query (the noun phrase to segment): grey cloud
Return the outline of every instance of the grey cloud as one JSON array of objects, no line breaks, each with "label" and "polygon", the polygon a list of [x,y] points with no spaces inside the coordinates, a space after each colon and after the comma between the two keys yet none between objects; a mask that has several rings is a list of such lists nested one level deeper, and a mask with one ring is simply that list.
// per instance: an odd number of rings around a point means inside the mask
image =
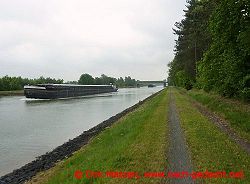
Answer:
[{"label": "grey cloud", "polygon": [[105,1],[97,0],[75,0],[71,1],[63,0],[40,0],[35,1],[31,0],[13,1],[1,0],[0,5],[0,77],[4,75],[30,77],[48,76],[70,80],[77,80],[81,73],[88,73],[97,76],[103,73],[116,77],[129,75],[135,78],[143,80],[156,80],[166,78],[167,68],[167,63],[172,60],[173,56],[174,41],[175,37],[172,32],[172,28],[174,23],[182,18],[182,11],[185,7],[185,0],[178,0],[174,1],[170,0],[109,0]]}]

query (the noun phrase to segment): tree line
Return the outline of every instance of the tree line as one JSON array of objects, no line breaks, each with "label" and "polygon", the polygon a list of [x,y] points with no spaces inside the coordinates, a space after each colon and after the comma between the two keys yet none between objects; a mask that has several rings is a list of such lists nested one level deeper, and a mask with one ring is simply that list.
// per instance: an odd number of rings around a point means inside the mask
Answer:
[{"label": "tree line", "polygon": [[63,82],[63,80],[61,79],[50,78],[50,77],[45,78],[42,76],[36,79],[31,79],[19,77],[12,77],[5,75],[7,76],[3,76],[5,77],[0,78],[0,90],[3,91],[19,90],[23,89],[23,86],[26,85],[33,85],[47,83],[53,83],[62,84]]},{"label": "tree line", "polygon": [[249,10],[250,6],[250,0],[187,0],[187,10],[184,10],[185,14],[184,19],[175,24],[174,33],[178,36],[175,47],[175,56],[173,60],[169,65],[169,74],[168,81],[169,85],[173,85],[183,87],[187,89],[194,87],[202,89],[206,91],[214,91],[224,96],[231,97],[239,97],[248,100],[250,99],[250,14]]},{"label": "tree line", "polygon": [[136,87],[138,83],[138,81],[134,79],[133,79],[129,76],[128,76],[124,78],[121,77],[119,78],[110,77],[103,74],[99,77],[93,77],[89,74],[86,73],[81,75],[78,81],[78,84],[87,85],[107,85],[112,84],[116,85],[116,86],[121,88],[122,87]]},{"label": "tree line", "polygon": [[[48,77],[46,78],[42,76],[36,79],[23,78],[19,76],[20,77],[11,77],[7,75],[1,78],[0,79],[0,91],[4,91],[21,90],[23,89],[24,85],[48,84],[60,84],[64,83],[63,79],[57,79]],[[79,79],[78,81],[72,81],[64,82],[67,84],[84,84],[107,85],[112,83],[119,87],[136,87],[137,83],[137,81],[129,76],[124,78],[124,79],[121,77],[116,79],[116,78],[106,76],[106,75],[102,74],[101,77],[97,77],[93,78],[91,75],[87,74],[82,74]]]}]

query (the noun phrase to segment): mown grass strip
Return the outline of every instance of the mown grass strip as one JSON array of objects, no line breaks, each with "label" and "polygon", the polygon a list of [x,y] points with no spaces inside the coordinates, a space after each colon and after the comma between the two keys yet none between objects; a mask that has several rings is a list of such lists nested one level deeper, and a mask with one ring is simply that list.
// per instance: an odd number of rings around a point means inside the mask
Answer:
[{"label": "mown grass strip", "polygon": [[243,138],[247,139],[250,143],[250,104],[244,104],[238,101],[234,100],[226,99],[214,94],[209,94],[203,91],[199,90],[191,90],[187,92],[187,94],[197,101],[201,103],[207,107],[212,111],[216,113],[228,121],[233,129]]},{"label": "mown grass strip", "polygon": [[139,108],[126,116],[113,125],[111,128],[107,129],[97,136],[86,146],[81,149],[70,158],[62,162],[55,167],[33,179],[31,183],[46,183],[51,184],[62,183],[66,184],[79,183],[128,183],[143,182],[148,183],[150,182],[155,183],[160,181],[160,179],[153,179],[141,178],[138,180],[134,179],[116,178],[118,179],[102,178],[96,178],[88,179],[84,176],[81,180],[77,180],[74,176],[75,171],[79,170],[83,172],[87,170],[106,172],[107,171],[120,171],[124,172],[129,171],[136,171],[143,177],[143,173],[148,171],[155,172],[164,171],[167,162],[166,159],[166,152],[168,144],[167,139],[168,132],[167,123],[167,108],[168,102],[167,90],[164,90],[163,92],[151,99]]},{"label": "mown grass strip", "polygon": [[206,170],[215,172],[216,171],[234,172],[243,171],[245,175],[244,179],[220,178],[206,179],[202,182],[209,183],[250,183],[250,159],[249,155],[228,138],[228,136],[222,132],[211,122],[205,117],[196,109],[192,105],[188,99],[188,97],[179,93],[177,89],[173,89],[175,96],[177,107],[179,111],[180,118],[182,127],[184,131],[193,162],[194,170],[197,171],[205,172]]}]

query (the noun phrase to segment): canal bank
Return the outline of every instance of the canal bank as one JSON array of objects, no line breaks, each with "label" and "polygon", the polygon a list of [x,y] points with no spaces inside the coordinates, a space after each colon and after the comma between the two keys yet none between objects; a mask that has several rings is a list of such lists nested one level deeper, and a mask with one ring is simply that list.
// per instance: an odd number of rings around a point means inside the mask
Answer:
[{"label": "canal bank", "polygon": [[90,129],[74,139],[67,142],[48,153],[39,157],[34,161],[13,172],[2,177],[1,177],[0,181],[3,183],[21,183],[29,179],[37,173],[48,169],[54,166],[58,161],[68,157],[72,155],[72,153],[79,149],[88,143],[90,139],[109,127],[115,122],[123,118],[128,113],[133,111],[139,107],[146,102],[158,95],[161,92],[158,92],[131,107],[112,117],[98,125],[93,128]]},{"label": "canal bank", "polygon": [[0,91],[0,97],[3,96],[23,96],[24,95],[24,91],[22,90],[16,90],[12,91]]}]

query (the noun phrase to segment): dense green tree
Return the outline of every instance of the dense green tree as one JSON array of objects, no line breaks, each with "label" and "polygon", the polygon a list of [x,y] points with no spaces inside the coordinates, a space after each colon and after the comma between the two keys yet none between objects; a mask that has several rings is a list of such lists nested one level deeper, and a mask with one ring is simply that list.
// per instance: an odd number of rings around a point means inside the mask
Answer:
[{"label": "dense green tree", "polygon": [[187,6],[188,10],[184,10],[185,14],[185,18],[180,22],[175,23],[175,29],[173,29],[174,33],[179,37],[176,41],[175,52],[175,57],[173,61],[169,64],[169,68],[170,68],[168,81],[170,85],[179,85],[186,88],[190,89],[196,80],[197,71],[196,66],[197,62],[201,60],[203,54],[209,46],[211,41],[211,37],[208,28],[209,19],[213,8],[216,4],[216,0],[205,1],[189,0]]},{"label": "dense green tree", "polygon": [[85,74],[87,73],[83,74],[82,74],[79,79],[78,82],[79,84],[84,85],[91,85],[95,84],[94,78],[89,74]]},{"label": "dense green tree", "polygon": [[198,82],[201,87],[207,91],[214,90],[225,96],[235,96],[242,97],[246,99],[250,99],[250,40],[250,14],[249,10],[250,6],[250,1],[246,0],[221,0],[221,2],[213,13],[211,18],[209,27],[212,35],[212,42],[210,47],[204,56],[204,59],[199,63],[198,72],[199,70]]},{"label": "dense green tree", "polygon": [[103,74],[102,73],[101,78],[102,84],[108,85],[111,84],[115,84],[116,80],[115,78],[109,77]]},{"label": "dense green tree", "polygon": [[168,81],[169,85],[176,85],[189,89],[193,86],[209,91],[211,90],[216,91],[222,95],[232,97],[232,96],[239,97],[246,99],[250,99],[250,14],[249,10],[250,6],[250,0],[244,0],[189,0],[187,6],[187,10],[185,10],[185,16],[183,20],[175,24],[174,33],[179,37],[176,41],[174,60],[169,65],[169,74]]},{"label": "dense green tree", "polygon": [[0,90],[3,91],[19,90],[23,89],[24,85],[33,85],[38,84],[51,83],[55,83],[59,84],[64,82],[63,81],[62,79],[46,78],[45,79],[42,75],[40,78],[36,79],[32,79],[17,77],[3,76],[5,77],[0,78]]},{"label": "dense green tree", "polygon": [[124,81],[126,86],[131,87],[135,87],[136,85],[136,80],[131,78],[130,76],[126,77],[125,77]]},{"label": "dense green tree", "polygon": [[123,78],[121,77],[117,79],[116,84],[118,87],[125,87],[125,82]]},{"label": "dense green tree", "polygon": [[95,84],[98,85],[102,85],[103,83],[102,79],[99,77],[95,77]]}]

